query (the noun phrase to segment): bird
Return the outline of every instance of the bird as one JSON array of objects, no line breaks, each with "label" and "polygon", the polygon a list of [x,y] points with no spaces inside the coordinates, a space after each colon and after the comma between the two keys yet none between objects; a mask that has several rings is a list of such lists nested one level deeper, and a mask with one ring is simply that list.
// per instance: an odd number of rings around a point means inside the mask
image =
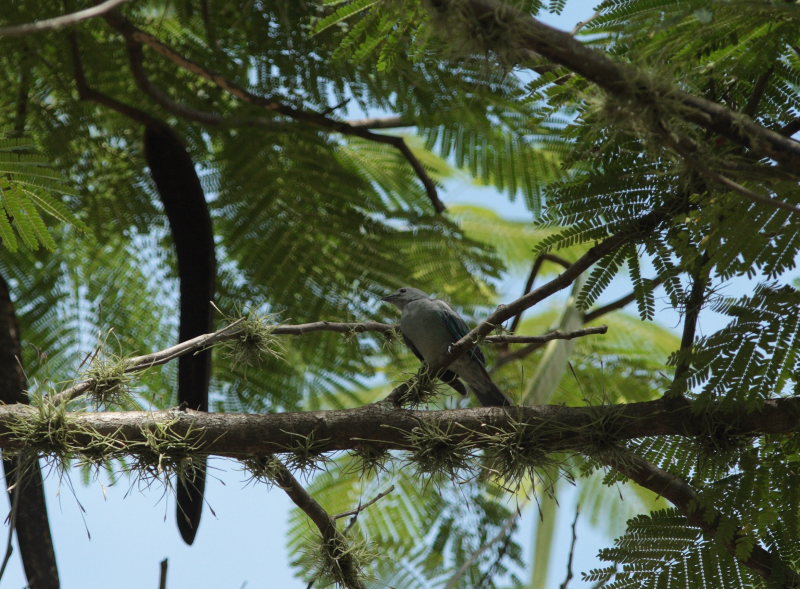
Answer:
[{"label": "bird", "polygon": [[[401,316],[399,328],[405,342],[418,359],[429,365],[437,360],[448,351],[449,347],[468,333],[469,328],[457,312],[444,301],[433,299],[423,291],[410,287],[403,287],[381,300],[391,303],[401,310]],[[440,379],[462,394],[466,393],[462,379],[483,406],[509,406],[513,403],[492,381],[485,368],[485,358],[479,347],[475,346],[457,358],[449,367],[438,374]]]}]

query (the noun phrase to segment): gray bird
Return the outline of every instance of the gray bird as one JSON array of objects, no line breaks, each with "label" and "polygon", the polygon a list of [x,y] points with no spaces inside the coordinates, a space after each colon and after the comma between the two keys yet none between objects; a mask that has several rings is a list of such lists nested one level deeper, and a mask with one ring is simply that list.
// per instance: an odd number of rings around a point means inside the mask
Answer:
[{"label": "gray bird", "polygon": [[[448,350],[450,346],[468,333],[469,329],[461,317],[444,301],[432,299],[421,290],[409,287],[404,287],[382,299],[395,305],[401,310],[400,330],[407,345],[420,360],[430,365]],[[511,406],[512,402],[492,381],[485,368],[485,358],[481,350],[476,345],[457,359],[444,371],[438,377],[462,394],[467,393],[459,378],[466,382],[483,406]]]}]

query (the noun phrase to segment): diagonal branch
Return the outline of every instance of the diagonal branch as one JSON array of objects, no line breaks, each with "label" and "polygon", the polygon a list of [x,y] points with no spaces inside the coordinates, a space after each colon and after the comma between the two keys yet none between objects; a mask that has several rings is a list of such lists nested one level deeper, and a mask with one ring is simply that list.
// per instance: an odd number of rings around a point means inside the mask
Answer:
[{"label": "diagonal branch", "polygon": [[700,174],[755,202],[788,211],[800,215],[800,206],[754,192],[731,179],[711,169],[702,163],[702,158],[698,156],[699,150],[697,144],[688,137],[669,132],[662,128],[660,134],[665,143],[681,156],[686,164]]},{"label": "diagonal branch", "polygon": [[0,37],[14,37],[23,36],[36,33],[61,29],[95,17],[100,16],[131,0],[107,0],[104,2],[100,3],[95,6],[71,13],[48,19],[44,19],[29,23],[0,28]]},{"label": "diagonal branch", "polygon": [[455,573],[449,580],[444,589],[454,589],[460,586],[460,581],[471,566],[476,563],[481,555],[497,543],[510,535],[514,527],[521,515],[521,509],[517,509],[511,517],[509,517],[505,524],[501,529],[494,537],[489,539],[469,556],[461,565]]},{"label": "diagonal branch", "polygon": [[328,552],[328,556],[335,561],[335,565],[338,569],[337,581],[352,589],[364,589],[365,585],[359,580],[362,575],[356,562],[348,548],[349,543],[347,539],[337,528],[334,519],[306,490],[283,463],[276,458],[272,458],[271,477],[280,488],[285,492],[298,508],[305,512],[318,528],[323,538],[324,548]]},{"label": "diagonal branch", "polygon": [[158,125],[162,123],[148,113],[118,100],[94,89],[88,83],[83,65],[83,62],[77,37],[74,32],[69,32],[68,36],[74,69],[73,73],[78,93],[80,99],[95,102],[104,106],[145,125]]},{"label": "diagonal branch", "polygon": [[[585,314],[584,319],[584,323],[589,323],[608,313],[624,308],[627,305],[635,300],[637,295],[634,291],[608,304],[599,307],[590,312]],[[663,276],[657,276],[657,277],[649,281],[650,287],[654,289],[665,281]]]},{"label": "diagonal branch", "polygon": [[155,51],[181,68],[208,81],[244,102],[290,118],[294,120],[312,125],[348,136],[354,136],[374,142],[390,145],[399,151],[409,163],[422,183],[431,202],[438,214],[445,210],[445,206],[439,198],[436,185],[419,160],[410,149],[402,137],[376,133],[364,126],[353,126],[345,121],[339,121],[321,113],[295,108],[272,98],[254,94],[222,75],[214,72],[182,55],[151,34],[141,30],[119,12],[113,11],[105,15],[107,22],[124,36],[129,43],[148,45]]},{"label": "diagonal branch", "polygon": [[[356,517],[363,511],[375,503],[395,490],[395,486],[392,485],[388,488],[374,497],[374,498],[365,503],[361,504],[361,502],[357,508],[333,516],[334,520],[350,516]],[[352,526],[352,523],[347,526]]]},{"label": "diagonal branch", "polygon": [[[643,487],[647,488],[670,501],[684,514],[689,522],[715,538],[726,523],[724,515],[702,500],[701,495],[683,479],[657,467],[631,452],[620,453],[610,453],[600,459]],[[726,539],[719,539],[729,553],[761,577],[769,580],[775,571],[780,571],[784,577],[782,587],[800,587],[800,576],[775,552],[766,550],[757,542],[753,542],[753,548],[748,556],[743,557],[736,544],[748,536],[741,525],[736,525],[737,531],[731,536],[726,533]]]},{"label": "diagonal branch", "polygon": [[[664,104],[666,100],[681,105],[672,111],[674,115],[747,148],[758,158],[772,158],[800,177],[800,143],[759,125],[742,113],[738,113],[710,100],[684,92],[673,85],[664,84],[645,76],[633,66],[617,62],[604,53],[584,45],[568,33],[546,25],[508,3],[497,0],[469,0],[464,4],[471,13],[471,26],[479,30],[483,39],[506,39],[510,29],[517,35],[512,42],[564,66],[593,82],[614,96],[631,100],[647,108],[654,104]],[[446,17],[454,8],[449,0],[430,0],[433,8]]]},{"label": "diagonal branch", "polygon": [[[544,253],[536,258],[523,290],[523,295],[524,295],[531,291],[535,280],[542,267],[544,261],[550,261],[558,264],[565,268],[569,268],[569,262],[559,256],[549,253]],[[509,333],[515,333],[522,318],[522,314],[521,312],[513,318],[512,323],[509,329]]]}]

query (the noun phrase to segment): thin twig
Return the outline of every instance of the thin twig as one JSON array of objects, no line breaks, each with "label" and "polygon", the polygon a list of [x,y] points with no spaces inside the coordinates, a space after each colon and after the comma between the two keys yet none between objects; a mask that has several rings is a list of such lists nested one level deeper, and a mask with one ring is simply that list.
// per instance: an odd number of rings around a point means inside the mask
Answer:
[{"label": "thin twig", "polygon": [[131,0],[107,0],[95,6],[71,13],[47,19],[39,20],[34,22],[0,28],[0,37],[16,37],[64,28],[94,17],[100,16]]},{"label": "thin twig", "polygon": [[254,94],[225,77],[187,58],[154,36],[137,27],[119,12],[113,11],[105,15],[107,22],[124,36],[128,42],[147,45],[155,51],[178,66],[195,75],[203,78],[234,96],[247,103],[290,118],[349,136],[354,136],[375,142],[390,145],[398,150],[412,167],[425,189],[429,199],[437,213],[441,213],[447,209],[438,196],[436,185],[419,160],[410,149],[402,137],[375,133],[364,127],[354,127],[346,122],[330,118],[323,113],[298,109],[283,103],[273,98]]},{"label": "thin twig", "polygon": [[[589,323],[604,315],[624,307],[635,300],[637,296],[635,292],[632,292],[612,302],[597,308],[584,315],[584,323]],[[649,280],[650,288],[655,288],[663,283],[665,277],[661,276],[657,276],[656,278]]]},{"label": "thin twig", "polygon": [[800,214],[800,207],[784,201],[757,193],[745,187],[731,179],[707,167],[698,156],[700,150],[696,142],[686,135],[679,135],[662,127],[659,134],[666,144],[683,158],[686,164],[700,174],[755,202],[777,208],[783,209],[796,214]]},{"label": "thin twig", "polygon": [[596,10],[589,18],[584,21],[577,22],[570,35],[574,36],[578,34],[584,27],[594,20],[600,17],[602,12]]},{"label": "thin twig", "polygon": [[773,207],[780,208],[796,214],[800,214],[800,206],[789,203],[757,193],[747,188],[727,177],[706,168],[700,172],[721,184],[753,201]]},{"label": "thin twig", "polygon": [[[332,516],[334,520],[340,519],[349,516],[357,516],[362,511],[374,504],[381,499],[396,490],[393,484],[388,489],[374,497],[374,498],[366,503],[361,504],[355,509]],[[348,524],[348,528],[352,526],[352,522]]]},{"label": "thin twig", "polygon": [[580,512],[580,508],[579,504],[576,508],[575,515],[571,528],[571,541],[568,558],[566,578],[560,586],[560,589],[567,589],[569,581],[573,578],[573,573],[572,568],[575,549],[577,539],[576,528],[577,523]]},{"label": "thin twig", "polygon": [[608,327],[604,325],[567,332],[559,330],[554,330],[543,335],[537,336],[520,336],[510,335],[488,336],[484,341],[495,344],[502,343],[512,343],[543,344],[556,339],[563,340],[569,340],[590,335],[604,334],[608,332]]},{"label": "thin twig", "polygon": [[461,579],[467,571],[478,559],[482,554],[503,538],[506,537],[520,516],[521,511],[517,510],[507,521],[501,530],[492,538],[488,540],[474,552],[470,556],[459,568],[453,576],[448,582],[444,589],[453,589],[458,586]]},{"label": "thin twig", "polygon": [[6,568],[13,553],[13,535],[16,525],[20,492],[23,481],[23,474],[18,472],[12,491],[12,501],[11,510],[8,517],[9,526],[5,554],[0,570],[0,580],[2,580]]},{"label": "thin twig", "polygon": [[[523,290],[523,296],[532,290],[536,278],[542,266],[544,261],[550,261],[558,264],[565,268],[569,267],[569,262],[563,258],[554,254],[548,253],[544,253],[536,258]],[[522,311],[513,318],[512,323],[509,329],[510,333],[515,333],[522,318]]]}]

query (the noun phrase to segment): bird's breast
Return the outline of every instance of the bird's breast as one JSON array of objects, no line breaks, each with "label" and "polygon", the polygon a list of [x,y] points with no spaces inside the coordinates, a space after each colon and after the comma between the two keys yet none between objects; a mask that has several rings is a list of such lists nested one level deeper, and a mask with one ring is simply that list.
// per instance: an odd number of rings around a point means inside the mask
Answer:
[{"label": "bird's breast", "polygon": [[428,305],[415,305],[411,303],[405,308],[400,323],[400,329],[428,363],[435,361],[440,355],[444,353],[453,341],[440,313],[435,308]]}]

